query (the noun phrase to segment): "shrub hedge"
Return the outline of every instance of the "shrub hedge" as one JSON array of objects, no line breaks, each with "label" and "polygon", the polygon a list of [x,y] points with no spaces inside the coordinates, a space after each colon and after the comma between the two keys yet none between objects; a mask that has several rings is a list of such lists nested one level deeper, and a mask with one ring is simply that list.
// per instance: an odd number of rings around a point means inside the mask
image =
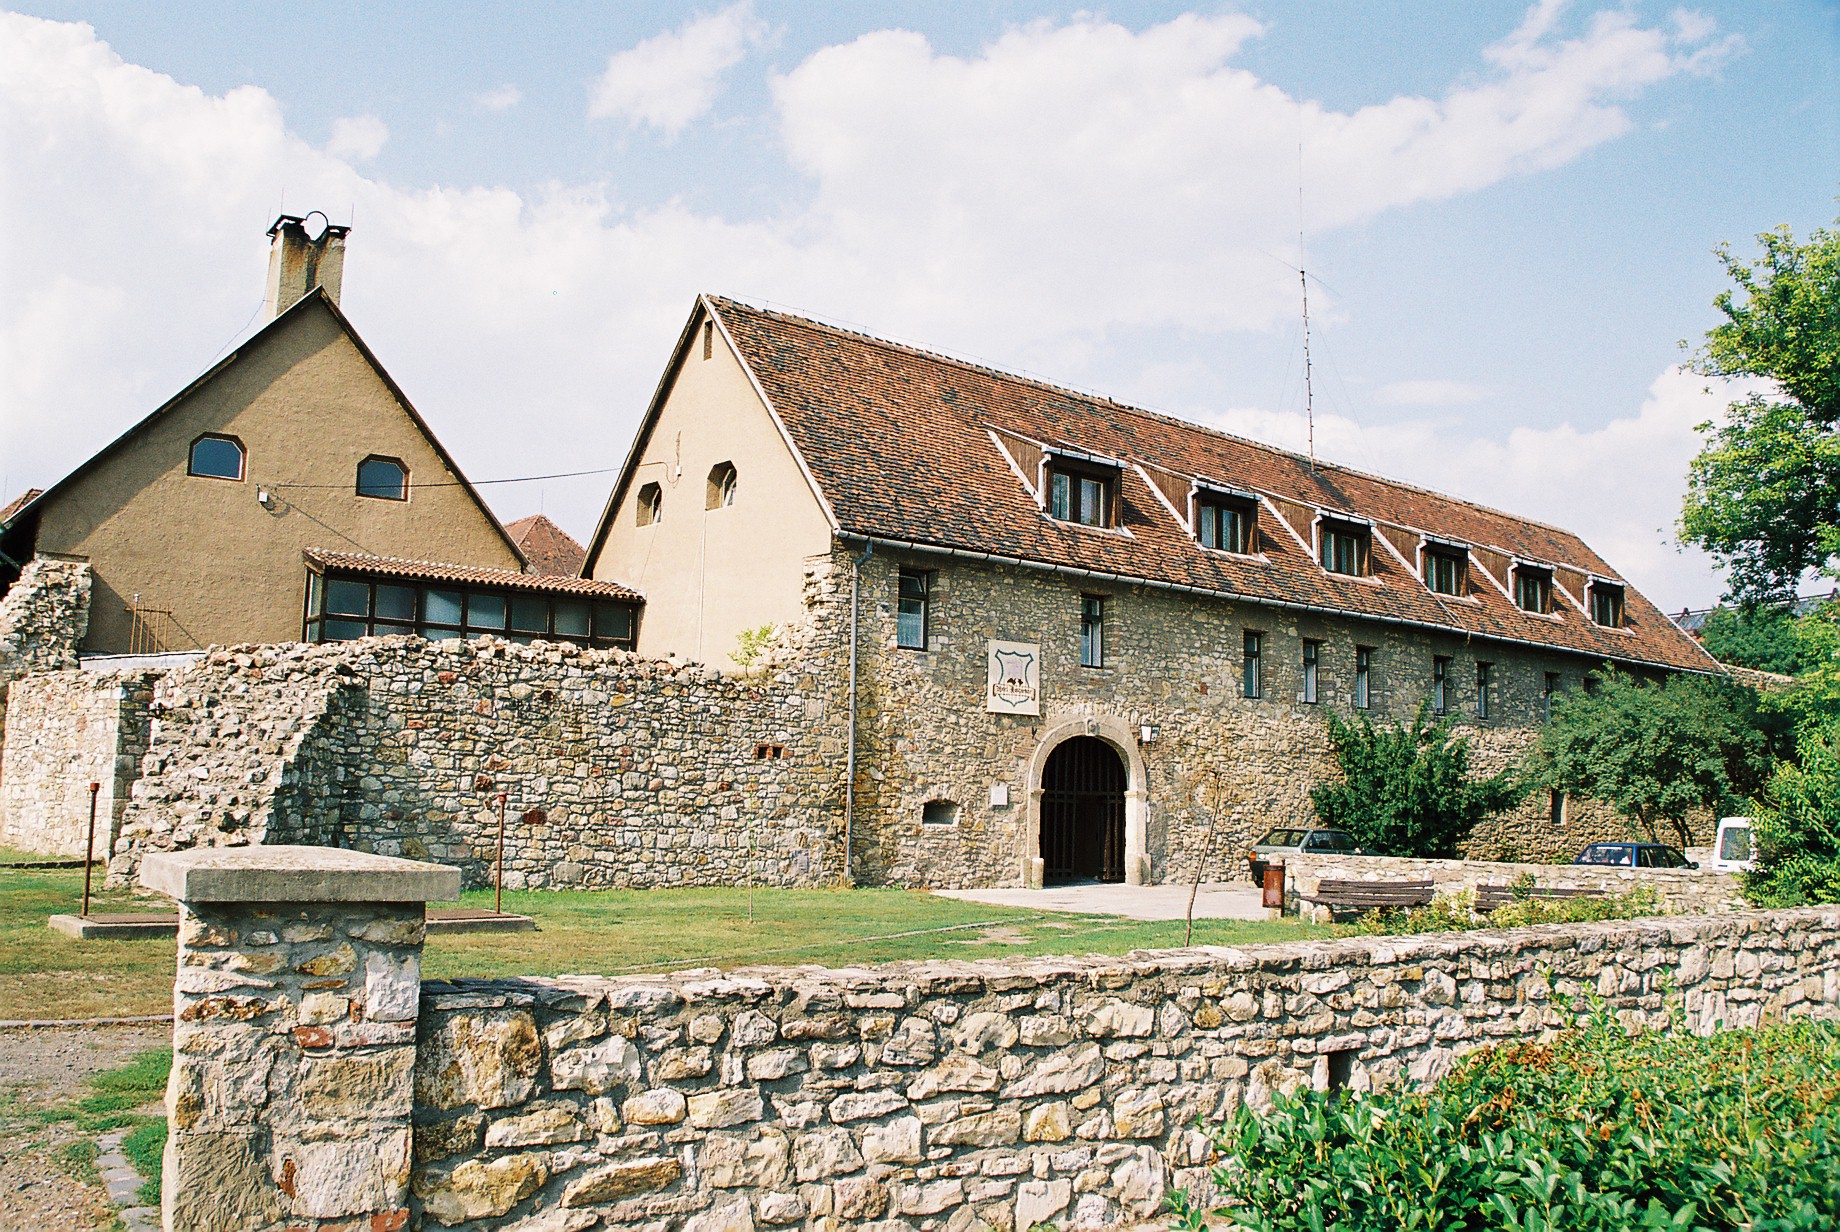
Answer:
[{"label": "shrub hedge", "polygon": [[1301,1092],[1278,1096],[1265,1112],[1243,1107],[1212,1133],[1222,1161],[1212,1173],[1225,1205],[1209,1212],[1176,1190],[1169,1198],[1180,1228],[1201,1229],[1214,1216],[1259,1232],[1363,1232],[1414,1228],[1430,1232],[1612,1232],[1623,1229],[1744,1229],[1750,1232],[1832,1229],[1840,1225],[1840,1025],[1804,1021],[1701,1038],[1627,1033],[1602,1010],[1583,1027],[1540,1044],[1506,1045],[1471,1053],[1430,1091],[1390,1090],[1372,1094]]}]

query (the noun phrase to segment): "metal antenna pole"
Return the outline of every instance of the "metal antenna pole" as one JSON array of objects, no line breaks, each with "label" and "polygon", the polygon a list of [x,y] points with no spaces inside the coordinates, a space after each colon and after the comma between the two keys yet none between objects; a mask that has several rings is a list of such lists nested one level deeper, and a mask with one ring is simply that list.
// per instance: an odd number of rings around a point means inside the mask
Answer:
[{"label": "metal antenna pole", "polygon": [[503,865],[506,805],[509,794],[501,792],[498,796],[499,811],[498,824],[496,886],[495,896],[495,914],[502,914]]},{"label": "metal antenna pole", "polygon": [[1299,273],[1302,292],[1304,367],[1309,463],[1313,473],[1315,469],[1312,373],[1311,366],[1307,287],[1307,262],[1304,239],[1303,147],[1300,140],[1299,145]]},{"label": "metal antenna pole", "polygon": [[89,816],[82,909],[80,914],[84,917],[88,917],[91,892],[91,881],[96,820],[97,803],[100,786],[99,782],[91,781],[89,785]]}]

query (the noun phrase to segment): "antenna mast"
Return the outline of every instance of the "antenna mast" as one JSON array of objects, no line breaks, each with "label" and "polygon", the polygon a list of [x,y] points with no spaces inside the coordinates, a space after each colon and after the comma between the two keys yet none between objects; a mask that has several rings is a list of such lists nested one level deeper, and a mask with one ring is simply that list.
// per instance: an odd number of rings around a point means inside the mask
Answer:
[{"label": "antenna mast", "polygon": [[1306,262],[1305,258],[1303,212],[1303,150],[1301,140],[1299,146],[1299,271],[1302,301],[1304,376],[1305,380],[1308,454],[1311,471],[1315,470],[1312,374],[1311,364]]}]

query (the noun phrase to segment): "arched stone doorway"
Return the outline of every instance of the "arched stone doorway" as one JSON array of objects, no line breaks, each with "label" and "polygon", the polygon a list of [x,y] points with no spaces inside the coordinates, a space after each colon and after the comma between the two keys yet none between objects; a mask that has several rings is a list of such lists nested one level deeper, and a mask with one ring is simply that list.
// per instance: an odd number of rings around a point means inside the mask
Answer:
[{"label": "arched stone doorway", "polygon": [[1023,831],[1023,885],[1036,886],[1053,881],[1121,881],[1142,885],[1149,867],[1143,852],[1149,813],[1143,760],[1129,724],[1110,715],[1080,715],[1049,726],[1029,761],[1029,827]]},{"label": "arched stone doorway", "polygon": [[1044,884],[1092,881],[1123,882],[1125,872],[1125,794],[1128,779],[1123,761],[1109,744],[1095,736],[1076,736],[1057,745],[1047,758],[1042,777],[1040,844]]}]

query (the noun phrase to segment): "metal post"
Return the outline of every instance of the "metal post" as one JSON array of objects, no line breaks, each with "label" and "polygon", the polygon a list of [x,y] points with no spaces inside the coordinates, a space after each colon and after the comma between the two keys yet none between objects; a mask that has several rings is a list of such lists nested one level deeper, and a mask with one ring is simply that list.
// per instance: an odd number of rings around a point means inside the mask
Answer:
[{"label": "metal post", "polygon": [[497,864],[495,906],[495,914],[502,914],[503,866],[506,805],[509,794],[501,792],[498,796],[499,809],[497,851]]},{"label": "metal post", "polygon": [[90,798],[89,803],[88,836],[86,852],[83,898],[81,916],[88,917],[90,899],[97,803],[101,783],[93,781],[89,783]]}]

